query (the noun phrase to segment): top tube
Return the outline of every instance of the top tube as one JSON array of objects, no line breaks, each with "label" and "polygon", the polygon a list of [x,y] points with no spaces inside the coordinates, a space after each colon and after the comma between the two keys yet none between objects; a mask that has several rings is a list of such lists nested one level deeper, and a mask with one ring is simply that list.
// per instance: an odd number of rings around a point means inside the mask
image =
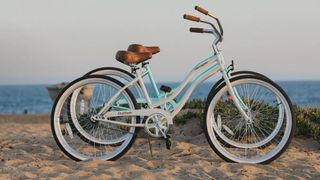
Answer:
[{"label": "top tube", "polygon": [[[170,96],[166,99],[159,99],[159,101],[154,104],[153,107],[157,107],[173,99],[178,96],[187,85],[188,83],[197,84],[202,82],[196,82],[203,77],[207,75],[205,74],[209,74],[217,69],[221,69],[217,67],[219,66],[219,64],[216,56],[211,56],[197,64],[177,88],[175,88],[175,92]],[[183,96],[183,99],[187,97],[185,96]],[[192,87],[192,91],[194,90]]]},{"label": "top tube", "polygon": [[212,55],[207,58],[203,60],[194,67],[191,72],[197,69],[202,66],[207,62],[210,60],[213,60],[215,56],[216,55]]}]

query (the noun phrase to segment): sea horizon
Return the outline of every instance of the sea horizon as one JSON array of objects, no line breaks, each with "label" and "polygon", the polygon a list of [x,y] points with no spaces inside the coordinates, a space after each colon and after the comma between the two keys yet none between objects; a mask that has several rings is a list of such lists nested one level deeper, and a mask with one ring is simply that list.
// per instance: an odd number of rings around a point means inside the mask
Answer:
[{"label": "sea horizon", "polygon": [[[49,84],[32,84],[25,85],[21,84],[11,85],[0,85],[0,114],[22,114],[26,113],[31,114],[37,114],[50,113],[53,103],[50,98],[46,88],[56,84]],[[320,92],[320,80],[308,80],[304,81],[274,81],[277,83],[283,88],[290,98],[294,104],[303,107],[320,107],[320,94],[317,92]],[[191,95],[189,100],[198,99],[205,99],[213,85],[214,85],[215,81],[208,81],[199,86],[195,90]],[[157,83],[158,87],[161,85],[167,85],[173,88],[177,87],[180,84],[176,82],[163,82]],[[149,90],[149,94],[152,96],[155,93]],[[149,83],[147,83],[147,87],[151,87]]]},{"label": "sea horizon", "polygon": [[[64,82],[69,83],[73,81],[59,81],[61,82],[49,83],[24,83],[6,84],[0,84],[0,86],[49,86],[59,84]],[[277,83],[286,82],[320,82],[320,78],[319,80],[305,79],[307,80],[276,80],[270,79],[273,81]],[[173,83],[177,84],[182,83],[183,80],[179,81],[158,81],[157,84]],[[205,83],[214,83],[218,81],[209,80],[204,82]]]}]

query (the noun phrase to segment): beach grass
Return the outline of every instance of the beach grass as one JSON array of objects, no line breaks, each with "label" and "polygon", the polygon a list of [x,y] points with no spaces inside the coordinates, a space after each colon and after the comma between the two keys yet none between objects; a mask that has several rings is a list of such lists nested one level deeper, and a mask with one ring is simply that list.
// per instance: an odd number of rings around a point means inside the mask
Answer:
[{"label": "beach grass", "polygon": [[[319,108],[315,107],[300,107],[296,105],[293,106],[294,112],[294,117],[296,120],[296,125],[295,136],[298,137],[302,137],[318,139],[320,138],[320,106]],[[178,124],[185,124],[188,120],[195,119],[199,119],[199,121],[201,128],[204,128],[204,123],[205,119],[204,112],[206,105],[206,100],[196,99],[195,99],[186,103],[186,104],[183,109],[188,110],[188,111],[179,116],[175,117],[175,122]]]},{"label": "beach grass", "polygon": [[310,107],[300,107],[295,105],[294,108],[294,112],[297,123],[296,130],[296,136],[309,137],[316,139],[319,139],[320,135],[320,108]]}]

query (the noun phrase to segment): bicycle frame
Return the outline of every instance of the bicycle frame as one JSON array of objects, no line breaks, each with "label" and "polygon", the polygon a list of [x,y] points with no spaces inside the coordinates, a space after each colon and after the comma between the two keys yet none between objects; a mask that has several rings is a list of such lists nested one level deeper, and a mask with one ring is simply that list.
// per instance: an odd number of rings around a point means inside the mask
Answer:
[{"label": "bicycle frame", "polygon": [[[197,64],[191,71],[179,86],[171,92],[167,94],[160,94],[158,90],[152,74],[151,70],[147,64],[145,67],[143,72],[141,68],[136,68],[135,72],[137,77],[134,79],[117,92],[104,106],[94,118],[95,120],[100,121],[121,125],[135,127],[143,127],[143,124],[132,124],[113,121],[107,119],[111,117],[128,116],[149,116],[155,113],[160,113],[164,115],[167,119],[169,124],[173,124],[173,118],[178,114],[185,104],[191,95],[195,88],[199,86],[203,82],[215,74],[220,71],[225,82],[228,88],[228,91],[232,98],[237,108],[247,121],[251,120],[245,112],[246,108],[241,100],[237,95],[236,91],[232,87],[229,78],[227,69],[225,65],[223,57],[221,53],[218,49],[215,42],[213,45],[214,55],[211,56]],[[138,82],[144,95],[144,99],[138,99],[139,103],[143,103],[146,102],[147,108],[145,109],[129,111],[122,107],[118,107],[120,111],[113,111],[107,112],[112,107],[117,109],[117,106],[111,106],[125,90],[133,85]],[[142,78],[148,76],[155,91],[158,97],[152,98],[150,97],[144,82]],[[190,82],[191,84],[179,102],[174,103],[174,99],[181,94],[182,90],[186,88],[186,87]],[[173,105],[173,112],[168,112],[163,108],[160,107],[164,107],[169,103]]]},{"label": "bicycle frame", "polygon": [[[220,31],[211,23],[202,19],[188,15],[184,15],[184,18],[188,20],[204,23],[209,25],[213,28],[211,29],[190,28],[190,32],[205,33],[212,34],[214,37],[212,46],[214,54],[196,65],[178,87],[168,94],[160,94],[158,90],[149,66],[143,66],[145,71],[143,71],[135,65],[132,65],[133,72],[136,74],[136,78],[134,79],[117,92],[102,108],[96,116],[92,117],[94,120],[117,124],[126,126],[143,127],[143,124],[132,124],[113,121],[108,119],[109,117],[130,116],[149,116],[155,113],[159,113],[165,116],[169,124],[173,124],[173,119],[181,110],[189,98],[196,87],[210,77],[220,71],[228,89],[228,91],[235,105],[246,121],[252,122],[252,119],[248,116],[246,112],[248,109],[239,96],[236,89],[232,87],[229,77],[229,69],[225,66],[224,59],[221,52],[217,46],[219,42],[222,42],[223,30],[219,20],[213,16],[204,11],[200,11],[216,20],[219,26]],[[148,107],[144,107],[145,109],[129,111],[127,108],[112,106],[113,104],[124,91],[135,83],[139,83],[145,99],[138,99],[139,104],[146,103]],[[156,93],[157,97],[153,98],[150,97],[143,80],[144,76],[148,76]],[[182,91],[190,82],[191,84],[179,102],[175,102],[174,99],[181,94]],[[166,108],[169,102],[173,108],[172,112],[168,112]],[[115,111],[107,112],[111,108],[117,109],[121,111]]]}]

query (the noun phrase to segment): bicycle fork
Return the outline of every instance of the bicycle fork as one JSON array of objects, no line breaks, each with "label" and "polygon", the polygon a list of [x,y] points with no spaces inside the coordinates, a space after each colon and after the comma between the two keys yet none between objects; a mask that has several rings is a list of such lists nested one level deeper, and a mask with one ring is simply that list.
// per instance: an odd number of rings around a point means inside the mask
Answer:
[{"label": "bicycle fork", "polygon": [[217,47],[213,45],[213,48],[218,58],[218,62],[221,68],[221,72],[224,80],[227,86],[228,90],[228,92],[232,98],[232,100],[234,103],[236,107],[244,118],[245,118],[246,122],[251,123],[253,122],[252,118],[248,116],[246,111],[244,110],[248,110],[248,107],[246,106],[237,92],[236,89],[232,87],[229,77],[225,69],[225,65],[223,56],[222,55],[219,51]]}]

